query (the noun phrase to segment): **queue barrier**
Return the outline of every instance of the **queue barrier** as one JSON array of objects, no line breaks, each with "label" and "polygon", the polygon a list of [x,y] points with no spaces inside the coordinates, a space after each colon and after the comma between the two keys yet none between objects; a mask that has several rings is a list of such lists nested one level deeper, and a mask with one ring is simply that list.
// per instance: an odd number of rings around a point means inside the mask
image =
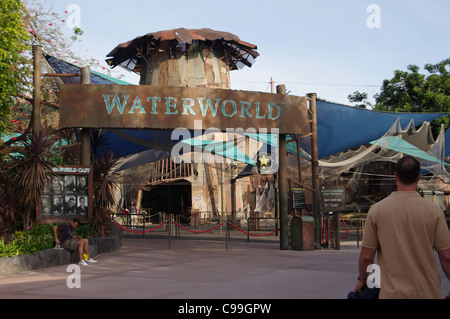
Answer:
[{"label": "queue barrier", "polygon": [[168,232],[169,248],[171,247],[170,241],[172,236],[172,229],[171,225],[175,225],[184,230],[193,233],[197,233],[197,234],[210,232],[217,229],[222,226],[227,225],[226,237],[227,248],[228,250],[228,243],[230,227],[231,226],[237,230],[247,235],[247,240],[251,236],[262,237],[271,235],[278,232],[280,230],[279,228],[264,234],[259,234],[251,233],[248,231],[243,230],[230,222],[231,221],[226,221],[216,226],[206,230],[197,231],[199,230],[193,230],[183,226],[179,223],[172,219],[167,219],[158,225],[150,229],[146,230],[135,230],[129,229],[112,220],[112,223],[124,230],[133,233],[140,234],[144,234],[155,230],[166,224],[169,224],[167,228]]},{"label": "queue barrier", "polygon": [[155,230],[160,227],[164,225],[167,221],[165,221],[162,223],[153,228],[148,230],[138,231],[129,229],[125,227],[124,227],[116,222],[117,221],[112,220],[112,223],[119,227],[120,228],[129,232],[143,234]]}]

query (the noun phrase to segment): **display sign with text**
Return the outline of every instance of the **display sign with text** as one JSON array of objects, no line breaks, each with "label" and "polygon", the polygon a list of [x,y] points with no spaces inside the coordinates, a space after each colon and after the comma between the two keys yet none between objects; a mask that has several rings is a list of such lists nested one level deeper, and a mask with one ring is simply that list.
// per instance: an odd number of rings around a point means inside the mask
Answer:
[{"label": "display sign with text", "polygon": [[293,187],[292,189],[291,187],[292,197],[293,209],[304,209],[305,207],[305,188],[301,187]]},{"label": "display sign with text", "polygon": [[330,186],[326,186],[322,187],[322,194],[323,204],[324,208],[330,210],[330,211],[337,210],[338,210],[344,206],[345,190],[344,186],[338,185],[334,185]]},{"label": "display sign with text", "polygon": [[61,166],[53,168],[55,174],[49,183],[46,184],[42,194],[41,206],[38,209],[38,220],[42,223],[55,223],[63,221],[67,221],[77,217],[83,222],[88,222],[92,217],[92,166],[82,166],[74,165],[72,166]]},{"label": "display sign with text", "polygon": [[309,130],[307,107],[307,97],[302,97],[285,94],[275,94],[258,92],[205,88],[177,87],[162,87],[147,85],[92,85],[73,84],[62,86],[60,92],[60,127],[105,128],[138,128],[171,129],[182,128],[193,129],[194,120],[202,120],[204,128],[217,128],[225,132],[227,128],[278,128],[280,134],[306,134]]}]

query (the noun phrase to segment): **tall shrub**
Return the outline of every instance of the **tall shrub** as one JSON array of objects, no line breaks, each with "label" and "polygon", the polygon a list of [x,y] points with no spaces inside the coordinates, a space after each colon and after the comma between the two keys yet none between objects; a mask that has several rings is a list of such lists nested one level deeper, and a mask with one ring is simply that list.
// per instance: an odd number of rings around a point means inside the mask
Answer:
[{"label": "tall shrub", "polygon": [[20,151],[21,155],[17,160],[13,167],[14,174],[13,179],[16,186],[16,195],[22,200],[24,212],[23,215],[23,227],[25,231],[29,225],[31,213],[35,210],[40,201],[45,184],[49,182],[54,173],[52,169],[53,165],[49,159],[51,158],[51,148],[54,143],[54,139],[48,134],[46,128],[42,127],[38,133],[34,134],[31,133],[24,143]]},{"label": "tall shrub", "polygon": [[24,25],[23,16],[25,10],[20,0],[1,0],[0,3],[0,133],[6,132],[7,126],[10,124],[11,110],[15,102],[15,98],[19,92],[24,91],[29,85],[26,80],[29,70],[26,66],[26,59],[23,53],[28,47],[29,35],[26,30]]},{"label": "tall shrub", "polygon": [[94,212],[94,224],[99,236],[105,236],[106,226],[109,220],[109,209],[115,202],[113,194],[114,190],[117,186],[113,169],[117,161],[112,152],[108,152],[109,141],[104,137],[101,130],[93,130],[91,133],[91,146],[93,150],[93,154],[91,160],[93,167],[93,186],[94,200],[93,204]]}]

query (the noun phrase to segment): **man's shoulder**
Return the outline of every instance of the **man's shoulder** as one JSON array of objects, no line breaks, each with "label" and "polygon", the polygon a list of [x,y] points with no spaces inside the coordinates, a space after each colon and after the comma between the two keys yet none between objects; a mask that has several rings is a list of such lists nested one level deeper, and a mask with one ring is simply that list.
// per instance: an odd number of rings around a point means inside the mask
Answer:
[{"label": "man's shoulder", "polygon": [[434,203],[424,198],[417,192],[395,191],[388,196],[382,200],[372,205],[371,210],[379,210],[382,206],[384,210],[389,207],[405,207],[412,208],[414,207],[428,210],[429,211],[435,211],[439,213],[442,212],[440,207]]},{"label": "man's shoulder", "polygon": [[70,226],[69,222],[62,222],[64,223],[60,223],[58,226],[58,229],[69,229],[70,227]]},{"label": "man's shoulder", "polygon": [[371,206],[371,209],[376,209],[383,205],[392,201],[396,201],[395,195],[394,197],[392,192],[391,194],[386,197],[375,203]]},{"label": "man's shoulder", "polygon": [[395,201],[395,202],[400,201],[407,201],[412,199],[427,202],[429,202],[421,196],[418,192],[402,191],[394,191],[386,197],[377,203],[375,204],[377,204]]},{"label": "man's shoulder", "polygon": [[409,192],[402,192],[394,191],[386,197],[372,205],[369,211],[376,211],[383,207],[384,205],[384,208],[389,207],[393,205],[401,204],[407,202],[409,199],[414,198],[419,198],[419,201],[422,197],[417,193]]}]

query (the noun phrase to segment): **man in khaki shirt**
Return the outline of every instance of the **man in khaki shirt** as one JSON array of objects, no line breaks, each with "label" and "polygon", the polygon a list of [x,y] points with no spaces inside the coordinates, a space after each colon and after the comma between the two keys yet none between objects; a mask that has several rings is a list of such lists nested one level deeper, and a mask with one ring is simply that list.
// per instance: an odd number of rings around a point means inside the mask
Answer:
[{"label": "man in khaki shirt", "polygon": [[437,251],[443,271],[450,281],[450,236],[443,212],[439,207],[421,197],[416,190],[420,177],[420,163],[411,156],[405,156],[397,162],[395,169],[395,177],[397,185],[397,190],[383,200],[373,205],[368,214],[365,226],[359,262],[359,268],[360,278],[354,290],[359,292],[365,284],[368,276],[367,267],[374,262],[376,253],[380,272],[380,291],[379,298],[413,298],[417,299],[432,298],[442,298],[440,286],[440,277],[433,250]]}]

